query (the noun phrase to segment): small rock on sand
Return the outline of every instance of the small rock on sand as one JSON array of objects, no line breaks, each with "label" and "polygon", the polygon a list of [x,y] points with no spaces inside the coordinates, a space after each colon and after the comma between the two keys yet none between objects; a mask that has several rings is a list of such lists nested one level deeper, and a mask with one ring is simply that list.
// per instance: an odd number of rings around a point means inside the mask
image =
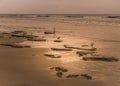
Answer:
[{"label": "small rock on sand", "polygon": [[49,69],[53,69],[58,72],[68,72],[68,69],[67,69],[63,67],[53,67]]},{"label": "small rock on sand", "polygon": [[80,76],[77,74],[70,74],[65,77],[67,78],[76,78]]},{"label": "small rock on sand", "polygon": [[91,80],[92,78],[93,77],[87,74],[82,74],[80,75],[88,80]]},{"label": "small rock on sand", "polygon": [[60,78],[64,77],[63,76],[63,72],[57,72],[56,75],[57,76]]}]

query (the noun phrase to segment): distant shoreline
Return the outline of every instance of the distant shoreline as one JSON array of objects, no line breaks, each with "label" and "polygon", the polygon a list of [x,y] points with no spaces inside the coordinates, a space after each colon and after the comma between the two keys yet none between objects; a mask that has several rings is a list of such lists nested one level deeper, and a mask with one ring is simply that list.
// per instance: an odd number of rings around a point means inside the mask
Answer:
[{"label": "distant shoreline", "polygon": [[18,13],[14,14],[15,13],[10,13],[6,14],[8,13],[3,14],[1,13],[0,15],[78,15],[91,16],[120,16],[120,14],[46,14],[48,13],[44,14],[23,14],[25,13],[21,14],[23,13],[18,14],[20,13],[16,14]]}]

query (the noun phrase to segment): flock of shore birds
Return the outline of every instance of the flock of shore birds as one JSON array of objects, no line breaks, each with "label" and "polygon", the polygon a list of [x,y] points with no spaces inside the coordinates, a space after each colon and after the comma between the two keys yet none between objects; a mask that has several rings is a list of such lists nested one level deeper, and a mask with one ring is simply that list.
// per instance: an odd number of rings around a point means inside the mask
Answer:
[{"label": "flock of shore birds", "polygon": [[[98,54],[97,50],[98,49],[94,47],[94,42],[93,42],[89,45],[82,45],[81,47],[77,47],[65,45],[63,47],[65,48],[58,48],[52,47],[51,50],[54,51],[63,51],[63,52],[67,51],[71,52],[75,49],[77,50],[76,55],[77,53],[79,57],[82,57],[82,60],[87,61],[102,61],[111,62],[115,62],[119,61],[119,59],[114,57],[108,56],[103,56]],[[24,40],[31,41],[35,41],[46,42],[47,40],[46,38],[33,35],[34,34],[27,34],[27,32],[23,31],[14,31],[9,33],[5,32],[0,33],[3,34],[5,34],[9,36],[9,39],[13,38],[11,37],[26,39]],[[63,77],[65,72],[69,72],[67,71],[69,70],[63,67],[58,66],[56,67],[50,67],[50,70],[54,70],[56,74],[57,77],[61,78]],[[1,43],[0,45],[3,46],[8,46],[14,48],[31,48],[31,46],[29,45],[23,45],[19,43]],[[87,80],[91,80],[92,78],[92,76],[87,74],[70,74],[64,77],[69,78],[76,78],[80,76],[86,78]],[[54,59],[58,59],[63,57],[62,56],[49,53],[45,53],[44,56]],[[58,38],[54,40],[54,42],[59,43],[63,42],[62,41],[60,37],[58,37]],[[44,32],[45,35],[50,34],[54,34],[54,32]],[[1,35],[0,38],[1,38],[5,37]]]}]

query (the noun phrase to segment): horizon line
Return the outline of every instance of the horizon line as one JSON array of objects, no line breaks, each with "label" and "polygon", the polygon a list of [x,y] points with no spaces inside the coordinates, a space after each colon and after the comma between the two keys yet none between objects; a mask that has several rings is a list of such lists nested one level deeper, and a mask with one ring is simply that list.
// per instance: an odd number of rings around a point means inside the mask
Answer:
[{"label": "horizon line", "polygon": [[56,13],[0,13],[0,15],[120,15],[120,14],[115,13],[117,14],[113,13],[114,14],[110,13],[109,14],[105,13],[104,14],[102,13],[92,13],[94,14],[90,13],[60,13],[62,14],[58,13],[60,14]]}]

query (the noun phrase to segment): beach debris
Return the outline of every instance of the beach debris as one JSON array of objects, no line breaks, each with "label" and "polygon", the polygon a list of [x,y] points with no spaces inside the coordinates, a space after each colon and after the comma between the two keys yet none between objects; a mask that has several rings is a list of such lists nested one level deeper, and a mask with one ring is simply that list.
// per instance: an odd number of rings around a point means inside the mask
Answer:
[{"label": "beach debris", "polygon": [[87,79],[87,80],[91,80],[92,78],[93,77],[87,74],[82,74],[79,76],[81,76]]},{"label": "beach debris", "polygon": [[66,48],[67,48],[71,49],[69,48],[74,49],[85,50],[92,51],[96,51],[98,49],[93,47],[91,48],[86,48],[80,47],[82,48],[78,47],[73,47],[65,45],[63,46]]},{"label": "beach debris", "polygon": [[47,16],[43,16],[46,17],[51,17],[49,15],[45,15]]},{"label": "beach debris", "polygon": [[60,39],[62,37],[57,37],[56,41],[55,39],[54,42],[58,42],[59,43],[63,41]]},{"label": "beach debris", "polygon": [[41,15],[37,15],[36,17],[43,17]]},{"label": "beach debris", "polygon": [[30,34],[32,35],[25,35],[24,37],[28,39],[35,37],[39,37],[35,35]]},{"label": "beach debris", "polygon": [[57,72],[56,75],[57,77],[62,78],[63,76],[63,72]]},{"label": "beach debris", "polygon": [[65,17],[72,18],[84,18],[84,16],[78,15],[80,16],[72,15],[68,15]]},{"label": "beach debris", "polygon": [[78,54],[80,56],[88,55],[89,54],[91,55],[97,52],[91,51],[77,51],[76,54]]},{"label": "beach debris", "polygon": [[58,51],[72,51],[72,49],[68,48],[51,48],[51,50]]},{"label": "beach debris", "polygon": [[34,36],[30,36],[32,37],[28,37],[27,40],[32,41],[47,41],[45,40],[47,39]]},{"label": "beach debris", "polygon": [[23,45],[15,43],[11,44],[0,44],[0,45],[5,46],[9,46],[13,48],[30,48],[32,46],[27,45]]},{"label": "beach debris", "polygon": [[63,41],[59,39],[55,39],[57,40],[54,40],[54,42],[58,42],[59,43]]},{"label": "beach debris", "polygon": [[77,78],[81,76],[82,77],[86,78],[87,80],[91,80],[92,78],[93,77],[87,74],[67,74],[67,75],[64,73],[68,72],[68,69],[67,69],[63,67],[58,66],[56,67],[51,67],[50,70],[55,70],[57,72],[55,73],[57,77],[62,78],[63,76],[70,79],[71,78]]},{"label": "beach debris", "polygon": [[45,32],[43,33],[45,34],[54,34],[54,31],[47,31]]},{"label": "beach debris", "polygon": [[60,39],[62,37],[57,37],[57,39]]},{"label": "beach debris", "polygon": [[81,76],[87,79],[87,80],[91,80],[92,78],[93,77],[87,74],[80,74],[82,75],[76,74],[70,74],[65,77],[67,78],[77,78]]},{"label": "beach debris", "polygon": [[46,39],[42,37],[42,38],[39,37],[32,34],[30,35],[26,34],[26,32],[22,31],[15,31],[11,32],[13,34],[10,36],[17,37],[21,37],[25,38],[30,41],[46,41]]},{"label": "beach debris", "polygon": [[113,62],[119,61],[119,59],[114,57],[110,57],[102,56],[89,56],[87,57],[83,57],[83,60],[88,61],[100,61]]},{"label": "beach debris", "polygon": [[53,30],[49,31],[45,31],[44,34],[48,35],[46,34],[50,35],[48,34],[53,34],[54,39],[56,36],[56,29],[54,25]]},{"label": "beach debris", "polygon": [[63,67],[57,66],[59,67],[51,67],[50,70],[55,70],[56,72],[56,76],[60,78],[62,78],[65,72],[69,72],[67,71],[69,70]]},{"label": "beach debris", "polygon": [[12,33],[11,31],[11,36],[16,37],[21,37],[25,38],[29,40],[38,40],[37,36],[38,37],[39,36],[31,35],[33,34],[29,35],[24,31],[13,31]]},{"label": "beach debris", "polygon": [[48,15],[38,15],[35,17],[51,17]]},{"label": "beach debris", "polygon": [[120,16],[107,16],[107,18],[120,18]]},{"label": "beach debris", "polygon": [[70,74],[65,77],[67,78],[78,78],[80,76],[77,74]]},{"label": "beach debris", "polygon": [[11,31],[11,36],[16,37],[25,37],[26,33],[27,32],[21,31],[13,31],[12,33]]},{"label": "beach debris", "polygon": [[68,69],[64,68],[65,67],[61,67],[57,66],[59,67],[52,67],[49,69],[53,70],[53,69],[57,72],[68,72]]},{"label": "beach debris", "polygon": [[55,55],[46,53],[46,54],[43,55],[51,58],[61,58],[61,56],[59,55]]}]

